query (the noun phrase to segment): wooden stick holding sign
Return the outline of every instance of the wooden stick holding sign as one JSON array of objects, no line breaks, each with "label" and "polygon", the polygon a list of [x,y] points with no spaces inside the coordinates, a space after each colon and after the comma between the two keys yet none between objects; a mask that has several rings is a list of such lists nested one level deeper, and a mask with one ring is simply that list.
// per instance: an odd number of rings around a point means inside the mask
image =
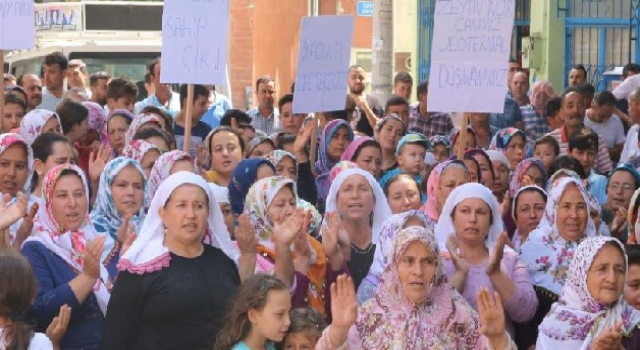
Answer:
[{"label": "wooden stick holding sign", "polygon": [[[463,118],[462,120],[460,134],[457,139],[458,143],[458,148],[456,156],[458,160],[463,160],[465,150],[466,146],[466,142],[468,135],[468,122],[469,114],[467,113],[463,113]],[[451,146],[454,147],[454,145]]]},{"label": "wooden stick holding sign", "polygon": [[[4,88],[2,92],[0,95],[0,118],[4,118]],[[0,50],[0,67],[2,67],[3,71],[3,78],[4,76],[4,51],[2,50]]]},{"label": "wooden stick holding sign", "polygon": [[311,141],[309,159],[312,170],[314,166],[316,161],[318,134],[319,115],[321,114],[320,111],[319,113],[315,113],[314,117],[312,121],[314,127],[312,133],[310,143]]},{"label": "wooden stick holding sign", "polygon": [[192,118],[192,113],[194,97],[194,84],[188,84],[187,89],[187,100],[184,130],[184,151],[189,154],[191,150],[191,140]]}]

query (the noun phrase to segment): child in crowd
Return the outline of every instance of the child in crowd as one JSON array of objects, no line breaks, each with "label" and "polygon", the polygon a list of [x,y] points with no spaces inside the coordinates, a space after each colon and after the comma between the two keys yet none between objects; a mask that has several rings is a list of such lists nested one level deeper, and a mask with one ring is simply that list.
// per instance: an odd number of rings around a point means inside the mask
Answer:
[{"label": "child in crowd", "polygon": [[584,127],[578,129],[570,136],[568,144],[569,154],[579,161],[587,177],[589,191],[597,200],[600,204],[604,204],[607,199],[606,189],[608,181],[607,177],[594,173],[593,168],[597,156],[599,144],[598,134],[590,128]]},{"label": "child in crowd", "polygon": [[[290,333],[291,320],[289,314],[291,306],[291,300],[288,286],[276,277],[264,274],[256,274],[243,283],[238,291],[238,296],[229,314],[229,318],[218,339],[215,350],[255,350],[259,349],[276,350],[275,344],[283,341],[293,343],[300,333],[298,323]],[[331,307],[333,316],[336,321],[315,340],[316,333],[311,334],[312,348],[321,349],[336,349],[344,347],[349,329],[357,317],[357,305],[354,286],[351,278],[343,275],[338,277],[336,283],[331,286]],[[334,345],[333,341],[340,341],[339,345]]]},{"label": "child in crowd", "polygon": [[107,99],[108,111],[114,111],[118,109],[124,109],[134,113],[136,99],[138,95],[138,86],[133,82],[124,78],[114,78],[108,84],[106,100]]},{"label": "child in crowd", "polygon": [[317,343],[321,337],[323,332],[326,327],[326,322],[318,312],[310,308],[299,308],[291,311],[289,315],[291,324],[283,342],[280,344],[280,348],[284,350],[291,350],[314,349]]},{"label": "child in crowd", "polygon": [[[421,173],[424,171],[426,162],[425,157],[427,153],[431,148],[431,144],[427,138],[421,134],[416,134],[412,133],[404,136],[400,139],[396,148],[396,155],[398,166],[398,168],[383,175],[379,182],[380,186],[384,188],[391,177],[397,174],[403,173],[413,176],[419,184],[422,182]],[[422,203],[426,202],[426,196],[423,192],[421,200]]]},{"label": "child in crowd", "polygon": [[625,293],[625,298],[628,304],[635,308],[636,310],[640,310],[640,245],[625,245],[628,259],[627,286]]},{"label": "child in crowd", "polygon": [[541,160],[546,169],[549,169],[551,165],[554,161],[559,155],[560,151],[560,147],[558,142],[552,136],[546,135],[538,139],[537,139],[534,145],[534,157]]}]

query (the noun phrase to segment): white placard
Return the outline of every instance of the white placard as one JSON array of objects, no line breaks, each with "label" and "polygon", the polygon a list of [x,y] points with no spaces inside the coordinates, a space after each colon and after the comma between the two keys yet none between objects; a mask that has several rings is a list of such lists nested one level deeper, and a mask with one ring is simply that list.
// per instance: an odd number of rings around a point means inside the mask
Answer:
[{"label": "white placard", "polygon": [[228,0],[165,0],[163,13],[162,38],[161,83],[219,84],[226,85],[226,65],[228,38],[228,26],[229,4]]},{"label": "white placard", "polygon": [[33,0],[0,0],[0,50],[29,49],[35,47],[35,13]]},{"label": "white placard", "polygon": [[354,16],[320,16],[318,17],[304,17],[301,25],[299,53],[294,95],[295,96],[293,108],[294,113],[308,113],[325,111],[342,110],[345,106],[351,50],[354,26]]},{"label": "white placard", "polygon": [[502,113],[504,109],[504,102],[507,89],[507,81],[508,63],[511,50],[511,40],[514,22],[515,0],[482,0],[468,1],[438,0],[435,7],[433,40],[430,70],[427,107],[429,111],[446,112],[471,112]]}]

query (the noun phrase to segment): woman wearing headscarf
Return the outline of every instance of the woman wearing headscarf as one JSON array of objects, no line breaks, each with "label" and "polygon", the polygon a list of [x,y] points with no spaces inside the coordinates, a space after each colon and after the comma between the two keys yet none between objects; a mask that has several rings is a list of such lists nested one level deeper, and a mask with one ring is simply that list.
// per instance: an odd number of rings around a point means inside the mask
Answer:
[{"label": "woman wearing headscarf", "polygon": [[30,146],[40,134],[47,133],[57,133],[62,134],[61,123],[58,114],[54,112],[42,109],[34,109],[25,115],[20,124],[20,134]]},{"label": "woman wearing headscarf", "polygon": [[[258,181],[250,188],[245,204],[245,210],[255,228],[255,234],[258,241],[256,267],[256,273],[273,273],[289,284],[292,301],[292,308],[309,306],[324,315],[328,315],[330,311],[328,288],[340,274],[347,272],[341,250],[323,248],[323,244],[307,234],[304,223],[308,223],[307,214],[297,206],[297,200],[295,183],[287,177],[273,176]],[[337,230],[334,219],[330,228]],[[325,244],[331,241],[331,237]]]},{"label": "woman wearing headscarf", "polygon": [[628,270],[627,258],[624,247],[617,239],[609,237],[593,237],[583,240],[576,250],[568,270],[568,276],[561,293],[559,301],[555,302],[541,324],[539,330],[539,336],[536,343],[536,349],[637,349],[640,339],[640,312],[636,310],[625,301],[624,292]]},{"label": "woman wearing headscarf", "polygon": [[544,215],[537,229],[531,232],[527,240],[521,247],[521,258],[528,271],[539,301],[539,305],[534,318],[522,326],[529,331],[522,334],[523,338],[518,343],[523,345],[527,348],[535,344],[538,327],[550,309],[552,304],[556,301],[568,276],[569,265],[574,256],[579,243],[585,239],[596,235],[596,230],[594,224],[589,215],[589,199],[581,181],[570,176],[553,181],[550,186]]},{"label": "woman wearing headscarf", "polygon": [[400,231],[408,227],[416,226],[423,227],[427,227],[427,220],[424,214],[418,210],[411,210],[406,212],[394,215],[385,220],[382,226],[379,239],[376,243],[376,249],[371,267],[368,273],[360,285],[357,291],[358,305],[362,304],[373,297],[380,283],[383,272],[390,263],[386,257],[393,255],[394,243],[395,239]]},{"label": "woman wearing headscarf", "polygon": [[147,178],[150,176],[155,163],[160,156],[162,152],[157,146],[150,142],[142,140],[134,140],[122,150],[122,156],[138,162],[144,171]]},{"label": "woman wearing headscarf", "polygon": [[252,159],[245,159],[240,162],[234,171],[232,179],[228,186],[230,200],[232,213],[236,216],[241,215],[245,208],[245,201],[250,188],[257,181],[264,178],[270,177],[275,175],[276,170],[274,166],[269,160],[262,158],[254,158]]},{"label": "woman wearing headscarf", "polygon": [[105,109],[98,104],[94,102],[88,102],[81,102],[89,111],[88,118],[88,124],[89,134],[94,133],[97,137],[97,141],[105,147],[109,145],[109,139],[107,129],[107,113]]},{"label": "woman wearing headscarf", "polygon": [[380,179],[380,169],[382,161],[382,153],[380,144],[372,137],[364,136],[356,138],[349,146],[343,154],[340,160],[345,160],[354,162],[361,168],[370,172],[376,179]]},{"label": "woman wearing headscarf", "polygon": [[140,114],[135,117],[132,121],[125,135],[125,146],[129,144],[133,140],[134,136],[137,132],[150,127],[156,127],[159,129],[163,129],[163,121],[162,117],[156,114],[150,113],[145,114]]},{"label": "woman wearing headscarf", "polygon": [[480,171],[479,182],[488,188],[492,190],[494,178],[494,172],[491,159],[487,153],[483,150],[479,148],[475,148],[465,152],[465,156],[470,156],[474,158],[477,162],[479,166]]},{"label": "woman wearing headscarf", "polygon": [[381,146],[382,152],[381,177],[390,171],[395,170],[398,166],[396,155],[397,146],[399,141],[407,132],[407,127],[401,118],[395,114],[391,114],[386,116],[377,123],[375,137]]},{"label": "woman wearing headscarf", "polygon": [[429,139],[433,147],[429,152],[433,154],[437,164],[438,163],[442,162],[448,159],[453,155],[451,143],[449,137],[442,135],[435,135],[429,138]]},{"label": "woman wearing headscarf", "polygon": [[517,227],[513,213],[513,201],[511,200],[522,186],[531,185],[535,185],[541,188],[544,188],[546,184],[546,176],[544,166],[542,162],[535,158],[528,158],[519,163],[510,179],[509,188],[509,202],[505,203],[505,209],[502,216],[506,231],[511,239],[513,237]]},{"label": "woman wearing headscarf", "polygon": [[511,240],[513,248],[516,252],[520,253],[520,249],[523,243],[527,241],[530,233],[537,228],[544,214],[547,200],[547,193],[541,188],[535,185],[530,185],[519,188],[513,197],[513,204],[511,208],[511,214],[514,219],[516,225],[516,229]]},{"label": "woman wearing headscarf", "polygon": [[242,258],[230,239],[219,206],[204,179],[198,175],[184,171],[169,176],[159,187],[137,238],[122,257],[118,266],[120,272],[114,286],[103,330],[102,350],[142,348],[149,349],[167,348],[212,349],[224,321],[225,312],[231,304],[234,293],[241,281],[236,261]]},{"label": "woman wearing headscarf", "polygon": [[431,172],[427,181],[427,202],[420,208],[426,215],[429,228],[435,227],[445,202],[450,193],[457,187],[470,181],[469,173],[465,165],[460,161],[449,160],[438,164]]},{"label": "woman wearing headscarf", "polygon": [[354,138],[354,133],[347,121],[341,119],[337,119],[329,122],[322,131],[318,152],[318,159],[315,165],[315,170],[317,175],[316,180],[316,185],[319,202],[323,202],[327,197],[331,184],[329,181],[329,174],[334,165],[340,161],[340,158]]},{"label": "woman wearing headscarf", "polygon": [[506,156],[501,151],[493,150],[489,150],[485,152],[491,161],[493,172],[493,180],[491,190],[498,200],[499,202],[503,203],[507,194],[509,193],[506,193],[509,188],[510,170],[510,163]]},{"label": "woman wearing headscarf", "polygon": [[[372,263],[383,222],[392,215],[391,211],[382,189],[370,173],[359,168],[352,168],[340,171],[332,182],[326,202],[326,214],[331,215],[339,215],[344,231],[348,237],[342,240],[341,248],[350,250],[343,255],[352,257],[347,263],[357,289],[369,270]],[[350,241],[350,247],[343,246],[346,241]],[[322,232],[326,229],[323,225]],[[325,217],[325,222],[329,221]]]},{"label": "woman wearing headscarf", "polygon": [[515,336],[513,322],[525,322],[533,317],[538,302],[527,272],[517,253],[506,245],[507,239],[500,217],[499,204],[489,189],[478,183],[467,183],[453,190],[447,199],[435,229],[435,233],[443,255],[444,269],[449,281],[476,310],[475,297],[481,287],[487,288],[492,292],[497,292],[503,300],[506,320],[506,327],[513,338]]},{"label": "woman wearing headscarf", "polygon": [[498,297],[495,303],[488,290],[483,290],[477,297],[480,308],[480,317],[446,281],[437,241],[430,230],[420,227],[409,227],[399,232],[395,238],[392,249],[388,251],[385,258],[389,262],[382,275],[380,284],[375,295],[359,308],[356,322],[350,329],[348,335],[349,349],[488,349],[517,349],[505,329],[502,306]]},{"label": "woman wearing headscarf", "polygon": [[[110,237],[121,244],[126,240],[126,236],[118,237],[118,232],[124,222],[127,226],[132,225],[136,234],[144,221],[144,204],[146,184],[146,177],[138,162],[124,157],[118,157],[108,162],[101,175],[99,188],[95,205],[90,215],[90,219],[95,229],[99,234]],[[123,234],[129,234],[128,228]]]},{"label": "woman wearing headscarf", "polygon": [[125,142],[125,136],[135,116],[135,115],[128,110],[124,109],[117,109],[110,113],[107,119],[107,132],[110,146],[116,156],[120,156],[124,148],[129,144]]},{"label": "woman wearing headscarf", "polygon": [[[464,143],[466,144],[462,145],[463,149],[463,153],[468,150],[473,149],[478,147],[477,142],[475,131],[471,126],[467,126],[467,136]],[[452,156],[458,156],[458,150],[460,146],[460,141],[461,129],[457,129],[451,134]]]},{"label": "woman wearing headscarf", "polygon": [[102,325],[110,296],[111,284],[117,273],[116,269],[120,246],[109,236],[101,236],[94,229],[89,219],[89,206],[88,183],[83,171],[76,165],[65,164],[54,167],[46,174],[43,187],[43,205],[35,219],[33,235],[24,242],[21,252],[29,261],[33,268],[38,284],[38,291],[31,310],[37,321],[37,332],[44,332],[64,304],[71,307],[73,315],[66,333],[62,339],[61,347],[72,349],[99,349]]},{"label": "woman wearing headscarf", "polygon": [[512,127],[500,129],[494,136],[489,147],[490,150],[496,150],[500,151],[505,155],[509,162],[509,167],[510,171],[514,171],[517,166],[527,155],[529,153],[527,149],[526,137],[523,131]]},{"label": "woman wearing headscarf", "polygon": [[198,170],[194,159],[189,154],[179,150],[175,150],[162,154],[156,161],[148,178],[147,188],[145,202],[145,207],[149,206],[157,190],[165,179],[175,173],[182,171],[189,171],[197,174]]}]

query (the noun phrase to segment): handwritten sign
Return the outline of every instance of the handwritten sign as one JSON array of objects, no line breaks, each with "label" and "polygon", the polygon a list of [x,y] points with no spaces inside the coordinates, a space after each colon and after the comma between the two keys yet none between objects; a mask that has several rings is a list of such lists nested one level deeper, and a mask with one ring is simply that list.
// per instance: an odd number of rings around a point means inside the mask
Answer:
[{"label": "handwritten sign", "polygon": [[470,112],[503,113],[504,101],[507,90],[507,78],[508,64],[511,48],[511,39],[514,22],[515,0],[477,0],[473,1],[437,0],[435,8],[433,44],[431,54],[431,65],[427,105],[429,111],[452,112]]},{"label": "handwritten sign", "polygon": [[165,0],[163,13],[162,38],[162,54],[160,79],[162,83],[226,84],[226,70],[229,0]]},{"label": "handwritten sign", "polygon": [[34,0],[0,0],[0,50],[30,49],[34,47],[35,43],[34,10]]},{"label": "handwritten sign", "polygon": [[354,16],[320,16],[318,17],[304,17],[301,24],[300,43],[298,57],[298,62],[294,93],[295,97],[293,108],[294,113],[308,113],[324,111],[340,110],[345,108],[346,94],[352,40],[354,25]]}]

